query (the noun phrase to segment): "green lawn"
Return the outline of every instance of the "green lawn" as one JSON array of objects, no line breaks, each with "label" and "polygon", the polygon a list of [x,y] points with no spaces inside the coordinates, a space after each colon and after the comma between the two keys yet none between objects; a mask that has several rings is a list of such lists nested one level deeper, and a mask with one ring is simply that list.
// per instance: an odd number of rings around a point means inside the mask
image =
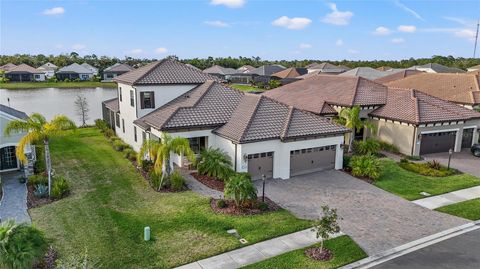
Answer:
[{"label": "green lawn", "polygon": [[[190,191],[179,193],[158,193],[152,190],[131,164],[119,152],[115,152],[105,138],[95,129],[79,129],[73,134],[60,138],[52,139],[51,148],[55,172],[68,178],[71,184],[73,193],[68,197],[48,205],[30,210],[34,225],[45,232],[61,255],[80,254],[87,249],[90,257],[101,262],[101,268],[164,268],[176,266],[237,248],[242,246],[236,239],[225,232],[234,227],[250,244],[303,229],[312,225],[309,221],[300,220],[284,210],[262,215],[234,217],[212,213],[208,199]],[[143,226],[151,226],[154,241],[143,242]]]},{"label": "green lawn", "polygon": [[239,90],[247,92],[256,91],[258,92],[259,91],[261,92],[265,90],[260,88],[245,84],[230,84],[229,87]]},{"label": "green lawn", "polygon": [[474,200],[470,200],[450,205],[438,208],[435,210],[445,213],[472,220],[480,220],[480,199],[472,199]]},{"label": "green lawn", "polygon": [[392,160],[388,159],[381,159],[382,172],[380,178],[374,182],[376,186],[409,200],[416,200],[424,197],[419,193],[423,191],[433,195],[437,195],[457,190],[480,185],[480,178],[478,178],[468,174],[460,174],[443,177],[432,177],[424,176],[405,170]]},{"label": "green lawn", "polygon": [[[324,246],[332,251],[334,256],[330,261],[322,262],[324,261],[316,261],[309,258],[304,254],[304,249],[297,250],[286,253],[249,266],[243,268],[247,269],[261,269],[263,268],[268,269],[272,268],[279,269],[283,268],[288,269],[294,268],[303,269],[324,269],[337,268],[361,259],[367,257],[366,253],[348,236],[342,236],[326,241]],[[315,246],[321,245],[319,244]]]},{"label": "green lawn", "polygon": [[97,82],[85,81],[83,82],[18,82],[0,83],[0,89],[25,89],[48,88],[94,88],[98,87],[109,88],[117,88],[116,83],[112,82]]}]

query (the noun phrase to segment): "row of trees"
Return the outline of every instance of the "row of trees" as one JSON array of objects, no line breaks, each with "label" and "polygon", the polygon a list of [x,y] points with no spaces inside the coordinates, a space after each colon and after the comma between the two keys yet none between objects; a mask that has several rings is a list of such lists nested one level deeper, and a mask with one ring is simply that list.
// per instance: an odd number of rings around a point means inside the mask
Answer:
[{"label": "row of trees", "polygon": [[[102,70],[116,63],[124,63],[136,67],[144,65],[157,59],[138,58],[126,57],[122,59],[116,57],[102,56],[98,56],[94,54],[82,56],[75,52],[69,54],[51,55],[45,55],[41,54],[35,55],[26,54],[4,55],[0,55],[0,66],[9,63],[19,64],[24,63],[32,66],[37,67],[49,62],[61,67],[74,63],[82,63],[86,62]],[[480,64],[480,59],[435,55],[429,58],[413,58],[401,60],[382,60],[360,61],[345,60],[337,61],[327,61],[336,65],[344,65],[353,68],[363,66],[368,66],[374,68],[385,66],[389,66],[393,68],[406,68],[415,65],[421,65],[429,63],[436,63],[444,65],[463,69]],[[321,62],[326,61],[321,59],[288,60],[277,60],[275,61],[263,60],[259,57],[243,57],[241,56],[237,58],[229,57],[219,57],[215,58],[211,57],[205,58],[181,59],[180,61],[191,64],[203,70],[214,65],[218,65],[231,68],[237,68],[244,65],[250,65],[256,67],[267,64],[280,64],[287,67],[303,67],[314,62]],[[168,56],[170,57],[177,58],[176,56]]]}]

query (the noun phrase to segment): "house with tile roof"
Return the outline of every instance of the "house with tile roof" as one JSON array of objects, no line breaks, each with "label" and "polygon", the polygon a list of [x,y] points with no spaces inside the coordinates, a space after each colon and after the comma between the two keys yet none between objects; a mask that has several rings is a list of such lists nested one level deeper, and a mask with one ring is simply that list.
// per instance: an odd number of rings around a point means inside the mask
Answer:
[{"label": "house with tile roof", "polygon": [[126,64],[120,63],[116,63],[113,65],[108,67],[103,70],[103,81],[107,82],[111,82],[113,78],[123,74],[130,71],[134,69],[134,68]]},{"label": "house with tile roof", "polygon": [[212,66],[203,70],[203,72],[217,77],[225,81],[229,80],[229,77],[237,72],[236,70],[232,68],[228,68],[217,65],[213,65],[215,66]]},{"label": "house with tile roof", "polygon": [[6,72],[5,70],[5,77],[11,82],[21,82],[40,81],[44,81],[45,79],[45,74],[41,71],[37,70],[37,69],[26,64],[21,64],[15,67],[11,66]]},{"label": "house with tile roof", "polygon": [[66,79],[73,80],[78,79],[83,81],[92,79],[94,75],[94,73],[89,69],[83,66],[76,63],[60,68],[56,73],[56,75],[59,81],[63,81]]},{"label": "house with tile roof", "polygon": [[461,69],[452,67],[448,67],[440,64],[434,63],[427,63],[429,64],[414,66],[409,69],[412,69],[417,70],[429,73],[465,73],[465,71]]},{"label": "house with tile roof", "polygon": [[[419,89],[390,88],[386,86],[361,77],[349,77],[326,75],[317,75],[265,92],[264,95],[280,102],[326,117],[333,117],[344,108],[359,106],[361,110],[360,115],[362,119],[371,121],[376,126],[375,130],[361,130],[359,134],[355,134],[355,139],[363,139],[367,137],[376,137],[397,146],[404,155],[418,155],[439,152],[447,152],[450,148],[457,152],[464,148],[468,148],[478,140],[480,127],[480,113],[428,94]],[[418,74],[411,77],[422,76]]]},{"label": "house with tile roof", "polygon": [[471,72],[480,71],[480,65],[474,65],[476,66],[472,66],[466,69],[468,70],[466,71]]},{"label": "house with tile roof", "polygon": [[424,73],[423,71],[406,69],[386,76],[384,76],[374,80],[375,82],[383,84],[393,81],[401,79],[414,75]]},{"label": "house with tile roof", "polygon": [[339,74],[349,70],[349,68],[342,66],[338,66],[325,62],[321,63],[313,63],[306,66],[308,73],[314,73],[335,74]]},{"label": "house with tile roof", "polygon": [[307,69],[305,68],[301,68],[291,67],[276,73],[272,74],[271,77],[280,81],[281,85],[284,85],[298,80],[301,79],[297,77],[307,74]]},{"label": "house with tile roof", "polygon": [[37,68],[37,70],[42,71],[45,75],[46,78],[50,78],[54,76],[55,76],[55,72],[58,68],[57,66],[52,63],[48,62]]},{"label": "house with tile roof", "polygon": [[[171,59],[165,59],[145,66],[114,78],[118,85],[118,99],[107,100],[102,104],[105,109],[104,118],[114,123],[116,132],[119,137],[138,151],[145,139],[159,139],[165,131],[175,137],[188,138],[192,149],[197,153],[208,147],[220,148],[231,157],[235,171],[249,172],[255,180],[263,176],[286,179],[291,176],[326,169],[341,169],[343,164],[343,150],[344,134],[350,130],[331,122],[322,116],[291,106],[265,96],[249,94],[227,87],[219,82],[217,77],[202,72]],[[181,166],[185,164],[183,156],[172,155],[171,165],[175,164]]]},{"label": "house with tile roof", "polygon": [[95,67],[87,63],[82,63],[81,66],[89,70],[93,73],[94,76],[97,76],[99,71],[98,68]]},{"label": "house with tile roof", "polygon": [[358,67],[356,68],[355,68],[339,74],[341,76],[362,77],[371,80],[375,80],[380,78],[386,76],[402,71],[401,69],[390,69],[386,71],[377,70],[370,67]]},{"label": "house with tile roof", "polygon": [[0,70],[4,71],[8,71],[13,68],[17,66],[16,65],[12,63],[7,63],[7,64],[0,66]]}]

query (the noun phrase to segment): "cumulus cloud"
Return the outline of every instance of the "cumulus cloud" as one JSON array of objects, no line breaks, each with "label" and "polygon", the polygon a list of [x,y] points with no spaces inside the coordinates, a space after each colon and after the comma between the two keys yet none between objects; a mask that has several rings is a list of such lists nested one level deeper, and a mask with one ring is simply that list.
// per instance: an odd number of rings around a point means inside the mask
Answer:
[{"label": "cumulus cloud", "polygon": [[216,6],[221,5],[223,5],[230,8],[238,8],[244,6],[244,4],[247,2],[244,0],[211,0],[211,4]]},{"label": "cumulus cloud", "polygon": [[336,25],[348,25],[350,21],[351,18],[353,17],[354,13],[350,11],[339,11],[337,8],[336,4],[330,2],[329,6],[332,11],[332,12],[326,15],[322,20],[325,23]]},{"label": "cumulus cloud", "polygon": [[163,47],[160,47],[155,49],[155,53],[159,54],[163,54],[168,52],[167,48]]},{"label": "cumulus cloud", "polygon": [[230,27],[230,24],[226,22],[218,20],[214,20],[216,21],[206,21],[204,22],[205,24],[213,27],[217,27],[221,28]]},{"label": "cumulus cloud", "polygon": [[401,25],[396,29],[401,32],[412,33],[416,32],[417,29],[416,26],[410,25]]},{"label": "cumulus cloud", "polygon": [[272,22],[272,25],[283,27],[293,30],[298,30],[302,29],[306,27],[312,22],[310,19],[306,18],[298,17],[290,18],[286,16],[282,16]]},{"label": "cumulus cloud", "polygon": [[475,41],[476,33],[474,30],[468,29],[459,29],[453,32],[455,36],[462,38],[465,38],[471,41]]},{"label": "cumulus cloud", "polygon": [[391,38],[391,42],[395,44],[405,43],[404,42],[406,41],[402,38],[393,38],[392,40]]},{"label": "cumulus cloud", "polygon": [[301,43],[300,45],[299,43],[299,48],[302,49],[308,49],[312,48],[312,45],[307,43]]},{"label": "cumulus cloud", "polygon": [[375,35],[389,35],[391,32],[391,30],[386,27],[382,26],[380,26],[376,28],[374,32]]},{"label": "cumulus cloud", "polygon": [[344,43],[342,39],[338,39],[335,44],[337,45],[335,46],[342,46]]},{"label": "cumulus cloud", "polygon": [[43,15],[60,15],[65,13],[65,9],[62,7],[52,7],[54,8],[46,9],[43,11]]}]

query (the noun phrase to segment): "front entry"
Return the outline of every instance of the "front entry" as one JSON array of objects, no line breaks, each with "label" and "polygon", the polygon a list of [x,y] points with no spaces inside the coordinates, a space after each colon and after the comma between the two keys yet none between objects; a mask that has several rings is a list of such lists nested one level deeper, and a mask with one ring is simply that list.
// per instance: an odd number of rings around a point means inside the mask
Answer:
[{"label": "front entry", "polygon": [[273,152],[265,152],[263,153],[252,154],[248,155],[248,172],[251,176],[253,181],[254,180],[262,179],[262,175],[264,175],[268,178],[273,178]]},{"label": "front entry", "polygon": [[16,156],[15,150],[15,146],[8,146],[0,149],[0,171],[14,169],[18,168],[18,162]]},{"label": "front entry", "polygon": [[474,132],[474,128],[463,129],[462,144],[462,148],[470,148],[472,145],[473,136]]},{"label": "front entry", "polygon": [[455,146],[455,142],[457,131],[451,131],[449,132],[442,132],[434,133],[422,134],[420,150],[420,155],[432,153],[447,152],[451,149],[454,150]]},{"label": "front entry", "polygon": [[294,150],[290,152],[290,176],[299,175],[324,170],[331,169],[335,169],[336,145],[322,147],[310,148],[298,150]]}]

